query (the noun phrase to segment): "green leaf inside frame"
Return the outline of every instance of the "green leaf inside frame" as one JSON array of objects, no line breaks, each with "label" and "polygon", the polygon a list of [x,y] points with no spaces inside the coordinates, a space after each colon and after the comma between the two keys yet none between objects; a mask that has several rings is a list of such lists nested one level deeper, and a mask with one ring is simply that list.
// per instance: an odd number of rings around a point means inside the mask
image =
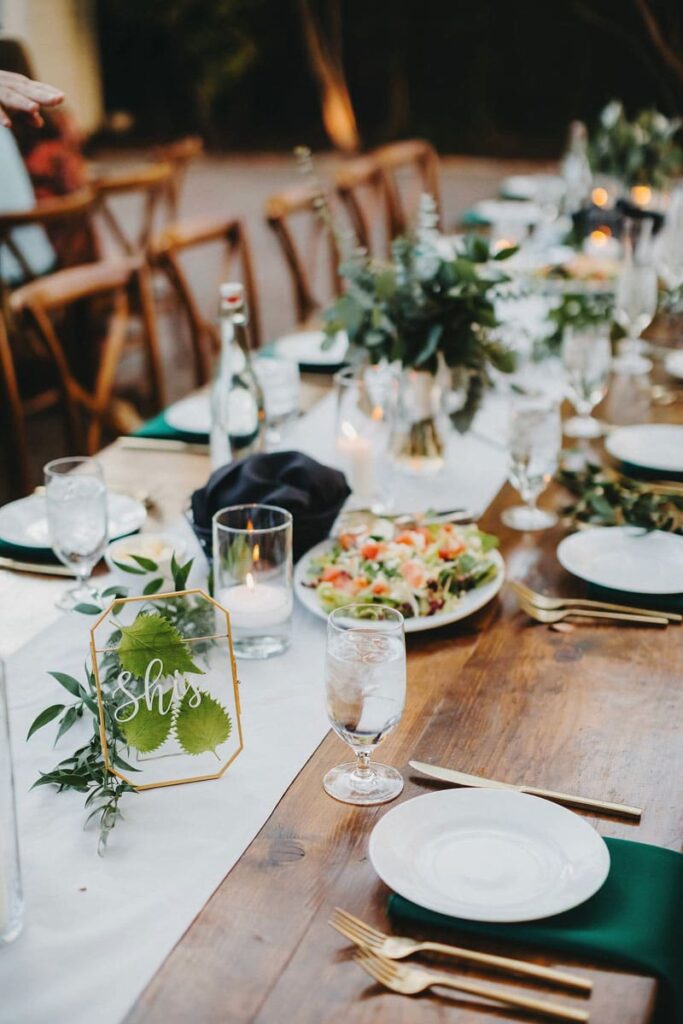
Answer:
[{"label": "green leaf inside frame", "polygon": [[209,751],[215,754],[217,747],[228,739],[232,730],[232,723],[230,715],[209,693],[201,692],[201,700],[197,706],[193,707],[197,697],[196,691],[189,689],[185,694],[178,708],[175,723],[175,733],[179,743],[185,752],[192,755],[198,755]]},{"label": "green leaf inside frame", "polygon": [[[156,699],[150,709],[142,699],[138,706],[136,713],[126,720],[118,723],[127,744],[142,753],[148,753],[158,749],[167,739],[171,731],[173,716],[170,707],[164,715],[160,710]],[[169,704],[171,698],[169,694]]]},{"label": "green leaf inside frame", "polygon": [[143,678],[152,659],[159,659],[162,663],[162,677],[172,675],[176,672],[203,674],[202,670],[194,663],[178,630],[164,617],[156,613],[141,613],[130,626],[121,626],[122,638],[117,651],[122,668],[128,671],[137,678]]}]

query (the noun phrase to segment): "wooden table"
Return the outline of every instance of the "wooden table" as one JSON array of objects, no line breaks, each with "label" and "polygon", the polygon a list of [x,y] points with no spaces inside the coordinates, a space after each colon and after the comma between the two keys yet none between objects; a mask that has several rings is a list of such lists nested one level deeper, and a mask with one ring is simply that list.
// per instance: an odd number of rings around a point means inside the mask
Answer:
[{"label": "wooden table", "polygon": [[[410,636],[408,698],[401,726],[382,744],[380,758],[398,766],[407,780],[401,800],[432,790],[432,783],[414,776],[407,762],[413,758],[454,766],[464,771],[640,805],[646,809],[640,826],[609,818],[591,818],[601,833],[679,848],[683,831],[683,644],[683,629],[584,624],[565,634],[534,623],[518,611],[513,594],[505,587],[498,598],[473,618],[434,634]],[[286,793],[266,824],[159,970],[127,1018],[129,1024],[202,1024],[252,1021],[295,1024],[451,1021],[480,1023],[531,1018],[504,1010],[474,1008],[454,993],[407,999],[380,989],[351,961],[345,941],[326,924],[331,910],[337,904],[385,929],[387,892],[367,860],[367,842],[371,829],[388,808],[358,809],[338,803],[323,794],[321,781],[327,769],[348,757],[348,748],[329,734]],[[103,454],[110,485],[153,489],[165,518],[175,518],[190,490],[204,482],[208,464],[201,456],[125,451],[115,445]],[[509,574],[550,592],[579,592],[579,584],[560,569],[554,554],[562,528],[528,536],[504,529],[499,513],[517,498],[507,485],[482,520],[482,528],[499,534]],[[655,987],[652,981],[560,957],[538,957],[539,961],[569,965],[592,976],[596,988],[588,1006],[595,1024],[642,1024],[650,1018]],[[542,503],[561,506],[568,496],[553,486]],[[657,411],[656,419],[681,420],[680,405]],[[457,503],[457,495],[448,495],[445,504]]]}]

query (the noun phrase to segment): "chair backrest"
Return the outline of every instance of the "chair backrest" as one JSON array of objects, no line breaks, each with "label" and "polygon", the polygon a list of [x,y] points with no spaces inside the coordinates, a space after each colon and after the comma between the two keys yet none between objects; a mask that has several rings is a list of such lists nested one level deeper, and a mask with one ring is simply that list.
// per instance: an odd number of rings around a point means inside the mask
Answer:
[{"label": "chair backrest", "polygon": [[[166,198],[173,178],[173,167],[168,163],[162,162],[98,174],[93,177],[91,183],[97,197],[97,214],[124,257],[131,257],[146,253],[156,224],[157,217]],[[139,225],[136,233],[124,229],[120,212],[115,209],[116,197],[134,195],[140,199],[142,207]]]},{"label": "chair backrest", "polygon": [[414,222],[421,193],[428,192],[433,198],[441,221],[441,202],[439,180],[439,165],[438,154],[432,145],[425,140],[413,139],[390,144],[377,148],[371,155],[380,165],[384,173],[391,220],[392,237],[406,232]]},{"label": "chair backrest", "polygon": [[[49,235],[58,234],[61,267],[68,267],[97,257],[91,219],[94,211],[95,197],[91,189],[86,188],[67,195],[43,200],[26,209],[0,213],[0,251],[9,253],[23,283],[31,281],[49,268],[35,262],[31,245],[32,236],[27,232],[38,227]],[[0,265],[0,275],[5,279]],[[54,253],[55,262],[58,256]]]},{"label": "chair backrest", "polygon": [[149,252],[152,263],[166,274],[174,288],[189,323],[195,366],[196,384],[204,384],[210,377],[213,353],[221,343],[214,324],[214,317],[217,306],[218,280],[209,300],[211,304],[208,314],[204,311],[190,280],[188,271],[183,265],[181,256],[216,242],[222,244],[224,259],[223,274],[233,273],[232,267],[236,266],[244,287],[250,315],[249,338],[252,348],[259,348],[261,343],[260,312],[249,241],[244,225],[239,219],[228,218],[196,217],[170,226],[152,241]]},{"label": "chair backrest", "polygon": [[189,165],[203,153],[205,143],[199,136],[188,136],[164,145],[156,147],[153,151],[153,157],[157,162],[168,164],[172,169],[172,174],[169,180],[166,196],[171,221],[178,219],[180,196]]},{"label": "chair backrest", "polygon": [[320,208],[323,198],[330,204],[333,198],[314,186],[305,184],[292,187],[269,197],[264,210],[266,221],[278,239],[288,268],[292,284],[297,323],[304,324],[327,300],[318,289],[324,288],[320,275],[327,277],[328,289],[332,296],[338,296],[342,290],[338,274],[339,254],[334,236],[320,216]]},{"label": "chair backrest", "polygon": [[337,194],[345,210],[358,243],[370,253],[376,255],[388,251],[393,234],[392,210],[387,189],[387,181],[381,165],[371,153],[350,159],[344,162],[337,171],[335,181]]}]

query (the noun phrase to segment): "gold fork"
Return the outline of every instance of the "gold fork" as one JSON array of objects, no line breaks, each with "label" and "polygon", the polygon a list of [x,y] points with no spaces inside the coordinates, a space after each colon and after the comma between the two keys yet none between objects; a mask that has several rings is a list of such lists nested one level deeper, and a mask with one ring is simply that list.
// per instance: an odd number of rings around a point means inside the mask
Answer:
[{"label": "gold fork", "polygon": [[590,1018],[586,1011],[506,991],[502,989],[464,980],[445,973],[397,963],[362,947],[353,959],[376,981],[399,994],[412,995],[422,992],[434,986],[443,986],[507,1006],[529,1010],[537,1014],[562,1020],[585,1022]]},{"label": "gold fork", "polygon": [[559,985],[578,989],[585,993],[591,993],[592,983],[589,979],[525,961],[481,952],[436,942],[419,942],[407,937],[390,936],[372,927],[343,909],[336,907],[333,912],[329,924],[350,941],[393,960],[402,959],[420,951],[428,951],[441,953],[488,968],[529,976]]},{"label": "gold fork", "polygon": [[552,611],[543,610],[533,605],[520,596],[519,601],[521,609],[533,619],[544,624],[553,624],[574,618],[603,619],[609,621],[620,621],[647,625],[666,626],[670,623],[667,618],[651,615],[644,615],[610,612],[595,610],[571,609]]},{"label": "gold fork", "polygon": [[674,612],[662,611],[581,598],[567,598],[553,597],[536,592],[520,581],[512,580],[511,584],[514,590],[529,603],[540,609],[548,611],[563,610],[567,608],[587,608],[606,611],[621,612],[668,619],[669,621],[678,623],[683,622],[683,615]]}]

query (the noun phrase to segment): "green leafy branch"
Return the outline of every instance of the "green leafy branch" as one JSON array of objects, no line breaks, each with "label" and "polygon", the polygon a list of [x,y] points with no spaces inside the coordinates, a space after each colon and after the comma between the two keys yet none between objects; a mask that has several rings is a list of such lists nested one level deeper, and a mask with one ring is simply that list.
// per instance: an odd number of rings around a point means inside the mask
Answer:
[{"label": "green leafy branch", "polygon": [[[52,722],[58,723],[55,744],[79,722],[90,717],[92,732],[89,741],[60,762],[51,770],[40,774],[33,787],[54,785],[58,793],[71,790],[86,794],[85,805],[89,812],[85,824],[96,818],[99,823],[98,853],[103,856],[111,830],[122,816],[119,806],[123,794],[135,791],[133,786],[108,771],[105,763],[101,736],[95,674],[85,666],[85,685],[72,676],[62,672],[50,672],[53,677],[74,700],[68,702],[51,704],[38,714],[29,728],[27,739]],[[199,606],[191,607],[179,597],[154,606],[154,611],[162,621],[168,621],[177,633],[188,637],[205,635],[209,632],[206,608]],[[109,758],[113,765],[123,771],[134,772],[138,770],[125,759],[122,752],[130,746],[123,729],[114,716],[115,704],[104,700],[104,727]],[[101,686],[109,693],[121,668],[118,652],[111,651],[104,654],[101,666]],[[178,592],[185,589],[193,561],[180,565],[173,554],[171,565],[174,587]],[[134,556],[139,568],[123,562],[119,568],[134,575],[159,571],[159,566],[152,560]],[[103,595],[121,599],[127,595],[126,588],[115,586],[103,591]],[[109,637],[108,646],[120,644],[124,630],[118,629]],[[85,605],[79,608],[84,614],[101,614],[101,607]],[[161,587],[164,577],[159,577],[159,585],[154,592]],[[215,728],[210,740],[221,731]],[[117,609],[116,599],[112,609]]]},{"label": "green leafy branch", "polygon": [[588,464],[577,472],[561,469],[557,475],[558,482],[565,486],[575,497],[575,501],[563,509],[563,515],[576,525],[583,523],[602,526],[633,525],[648,529],[656,529],[683,534],[683,498],[674,494],[653,493],[648,487],[647,482],[640,482],[617,476],[612,471],[595,464]]}]

